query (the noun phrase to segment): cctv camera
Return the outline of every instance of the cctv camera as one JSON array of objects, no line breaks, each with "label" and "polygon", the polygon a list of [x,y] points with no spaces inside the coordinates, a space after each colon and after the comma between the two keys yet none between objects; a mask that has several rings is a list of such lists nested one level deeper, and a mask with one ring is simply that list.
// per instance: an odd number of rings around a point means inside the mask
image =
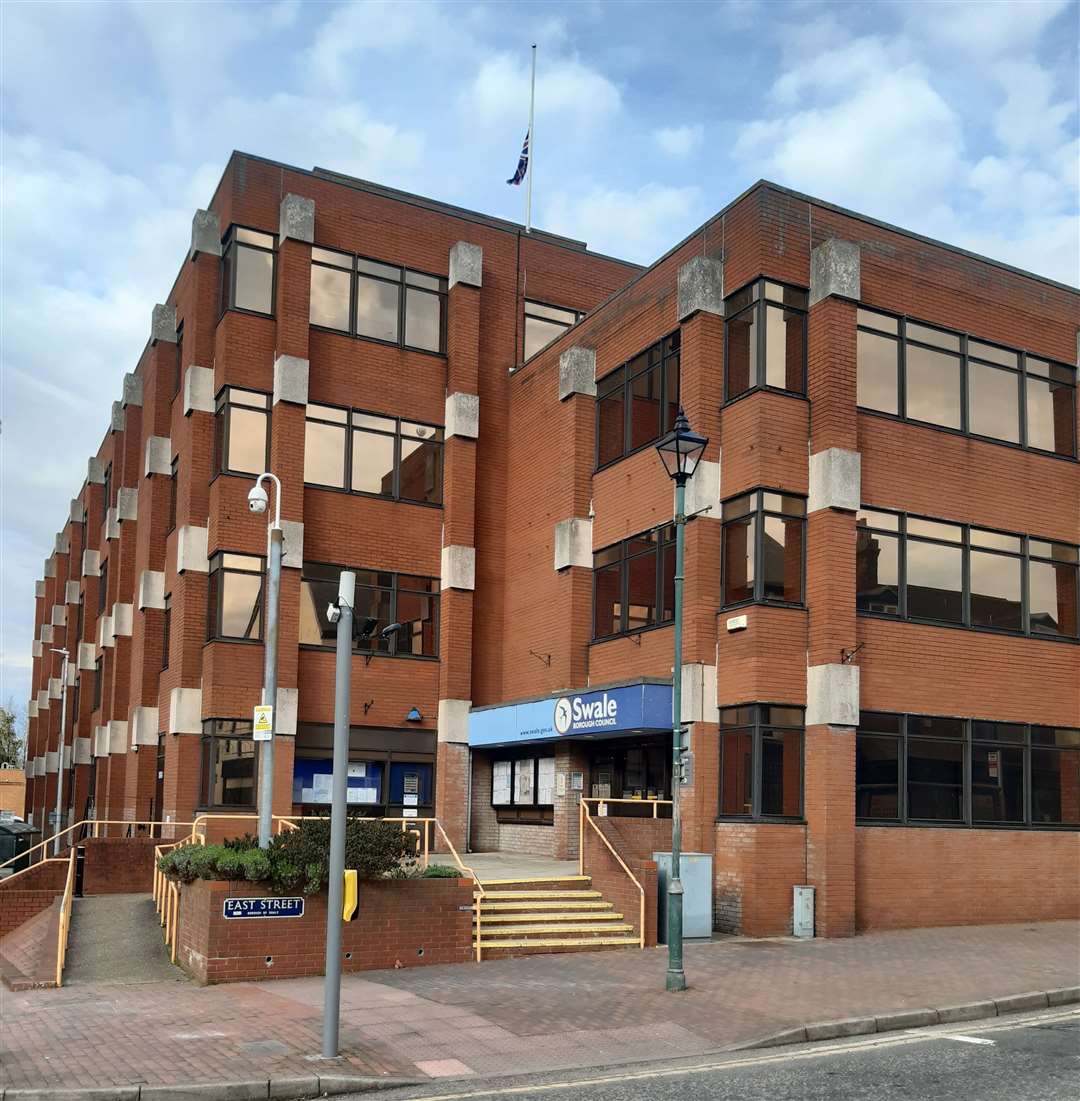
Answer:
[{"label": "cctv camera", "polygon": [[256,514],[260,514],[266,511],[268,504],[268,493],[258,484],[250,490],[248,497],[248,506],[251,512]]},{"label": "cctv camera", "polygon": [[339,608],[335,605],[331,603],[328,606],[326,614],[328,619],[331,624],[335,624],[339,621],[341,613]]}]

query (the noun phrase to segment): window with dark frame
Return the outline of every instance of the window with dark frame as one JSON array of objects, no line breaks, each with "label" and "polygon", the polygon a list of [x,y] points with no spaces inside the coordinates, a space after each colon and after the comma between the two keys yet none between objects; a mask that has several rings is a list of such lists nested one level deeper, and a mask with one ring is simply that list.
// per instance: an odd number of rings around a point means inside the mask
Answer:
[{"label": "window with dark frame", "polygon": [[764,389],[800,394],[806,392],[806,360],[808,292],[804,290],[761,278],[725,299],[724,376],[724,397],[728,402],[752,391]]},{"label": "window with dark frame", "polygon": [[447,278],[367,259],[356,255],[313,246],[309,319],[311,325],[353,336],[396,345],[408,349],[443,354],[446,346]]},{"label": "window with dark frame", "polygon": [[234,225],[229,230],[223,242],[221,270],[220,308],[219,316],[229,309],[270,316],[274,313],[276,235]]},{"label": "window with dark frame", "polygon": [[534,300],[526,299],[524,305],[523,362],[542,350],[579,321],[585,315],[580,311],[551,305]]},{"label": "window with dark frame", "polygon": [[[368,617],[376,621],[368,639],[353,645],[357,653],[376,653],[384,656],[438,658],[440,588],[438,579],[358,568],[353,617],[358,624]],[[341,566],[305,562],[302,571],[299,640],[301,646],[333,648],[336,643],[336,628],[327,617],[327,606],[336,603]],[[401,627],[384,639],[380,633],[395,622]]]},{"label": "window with dark frame", "polygon": [[105,466],[103,485],[103,510],[106,514],[113,504],[112,493],[112,464],[111,462]]},{"label": "window with dark frame", "polygon": [[210,558],[208,580],[207,640],[260,641],[262,637],[262,625],[264,558],[223,551],[219,551]]},{"label": "window with dark frame", "polygon": [[856,556],[856,609],[860,613],[1052,638],[1077,639],[1080,635],[1080,552],[1078,546],[878,509],[862,508],[857,513]]},{"label": "window with dark frame", "polygon": [[1076,457],[1076,368],[905,318],[861,307],[857,310],[857,404],[862,409],[968,434],[984,439],[1068,457]]},{"label": "window with dark frame", "polygon": [[444,431],[443,427],[331,406],[308,404],[305,426],[305,483],[415,503],[442,505]]},{"label": "window with dark frame", "polygon": [[720,782],[718,814],[721,818],[780,819],[801,819],[803,815],[803,759],[804,713],[803,708],[784,705],[756,703],[720,709]]},{"label": "window with dark frame", "polygon": [[676,330],[602,378],[597,383],[596,414],[596,469],[607,466],[657,441],[673,426],[679,404],[680,331]]},{"label": "window with dark frame", "polygon": [[108,558],[100,561],[98,577],[98,614],[101,615],[105,612],[107,600],[108,576]]},{"label": "window with dark frame", "polygon": [[162,657],[161,670],[168,669],[170,657],[169,653],[171,628],[171,594],[166,594],[164,598],[164,602],[162,626]]},{"label": "window with dark frame", "polygon": [[553,825],[553,808],[555,788],[555,759],[551,756],[540,756],[536,750],[523,749],[492,761],[491,804],[500,823]]},{"label": "window with dark frame", "polygon": [[869,824],[1080,828],[1080,729],[897,713],[861,712],[856,738],[856,821]]},{"label": "window with dark frame", "polygon": [[183,348],[184,326],[182,321],[177,325],[176,334],[173,387],[172,393],[174,398],[179,394],[182,385],[183,367]]},{"label": "window with dark frame", "polygon": [[252,724],[250,720],[219,720],[203,721],[202,753],[200,777],[200,804],[202,808],[248,806],[254,806],[256,801],[256,770],[258,757],[257,746],[252,736]]},{"label": "window with dark frame", "polygon": [[95,662],[94,671],[94,683],[92,701],[92,712],[96,712],[101,708],[103,695],[103,657],[98,657]]},{"label": "window with dark frame", "polygon": [[674,622],[675,533],[674,524],[665,526],[628,538],[593,554],[593,639],[599,641]]},{"label": "window with dark frame", "polygon": [[256,475],[266,470],[269,464],[269,444],[270,396],[266,393],[228,386],[222,388],[217,397],[216,404],[213,473]]},{"label": "window with dark frame", "polygon": [[722,507],[722,600],[725,607],[748,603],[775,603],[787,605],[802,605],[804,598],[806,498],[764,489],[758,489],[723,502]]},{"label": "window with dark frame", "polygon": [[168,512],[166,533],[173,531],[176,527],[177,513],[179,456],[172,458],[170,466],[170,478],[168,490]]}]

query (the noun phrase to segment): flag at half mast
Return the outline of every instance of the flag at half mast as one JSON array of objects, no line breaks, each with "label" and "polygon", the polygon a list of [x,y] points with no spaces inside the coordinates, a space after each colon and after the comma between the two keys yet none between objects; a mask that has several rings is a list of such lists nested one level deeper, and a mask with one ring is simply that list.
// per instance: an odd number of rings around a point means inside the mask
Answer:
[{"label": "flag at half mast", "polygon": [[527,131],[523,144],[517,167],[512,177],[505,182],[510,185],[517,186],[521,184],[525,178],[528,170],[530,136]]},{"label": "flag at half mast", "polygon": [[531,205],[534,168],[532,161],[533,152],[536,64],[536,47],[534,43],[531,50],[532,64],[530,95],[529,122],[516,170],[511,178],[506,181],[509,185],[518,186],[526,181],[525,220],[525,233],[531,232]]}]

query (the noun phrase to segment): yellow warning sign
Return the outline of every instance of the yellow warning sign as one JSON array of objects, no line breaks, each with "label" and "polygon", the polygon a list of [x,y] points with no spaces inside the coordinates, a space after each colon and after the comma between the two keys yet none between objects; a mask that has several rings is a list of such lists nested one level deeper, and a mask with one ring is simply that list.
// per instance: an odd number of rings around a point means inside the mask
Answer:
[{"label": "yellow warning sign", "polygon": [[273,725],[273,707],[269,705],[258,705],[254,707],[253,722],[253,739],[257,741],[268,741],[272,739]]}]

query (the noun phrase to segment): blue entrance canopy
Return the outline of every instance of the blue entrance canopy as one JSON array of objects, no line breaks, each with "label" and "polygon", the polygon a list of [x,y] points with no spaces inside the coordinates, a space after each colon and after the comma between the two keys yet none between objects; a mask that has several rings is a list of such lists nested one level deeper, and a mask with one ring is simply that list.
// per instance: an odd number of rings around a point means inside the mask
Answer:
[{"label": "blue entrance canopy", "polygon": [[639,682],[632,684],[474,710],[469,715],[468,740],[470,747],[501,746],[567,738],[600,738],[646,731],[670,730],[672,723],[672,689],[670,684]]}]

